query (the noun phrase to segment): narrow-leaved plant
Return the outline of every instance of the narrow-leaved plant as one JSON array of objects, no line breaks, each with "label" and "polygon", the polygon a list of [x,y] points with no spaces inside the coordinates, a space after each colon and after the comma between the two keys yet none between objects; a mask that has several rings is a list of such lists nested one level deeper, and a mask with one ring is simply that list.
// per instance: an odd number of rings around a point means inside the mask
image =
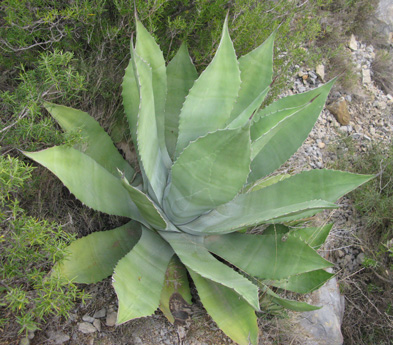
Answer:
[{"label": "narrow-leaved plant", "polygon": [[[371,176],[331,170],[312,170],[293,175],[272,175],[304,142],[322,110],[333,81],[311,91],[283,98],[260,110],[271,83],[274,33],[260,46],[238,60],[225,22],[220,43],[211,62],[199,77],[184,44],[167,67],[159,47],[140,21],[136,20],[137,33],[135,46],[131,42],[131,60],[126,70],[122,86],[123,103],[139,165],[134,168],[124,159],[97,121],[84,112],[59,105],[46,103],[45,107],[65,131],[80,131],[84,144],[73,146],[58,146],[25,155],[51,170],[79,200],[95,210],[132,219],[129,223],[113,230],[97,232],[73,242],[68,248],[69,256],[54,269],[62,275],[79,283],[95,283],[113,274],[113,285],[118,297],[117,324],[150,315],[160,308],[167,318],[173,322],[170,305],[171,297],[178,296],[191,304],[188,276],[192,279],[205,308],[221,329],[238,344],[258,344],[258,329],[255,311],[259,311],[259,292],[269,295],[274,303],[296,311],[306,311],[319,308],[305,303],[281,298],[271,287],[305,294],[320,287],[332,275],[324,270],[333,265],[317,254],[316,249],[323,244],[331,227],[293,229],[282,224],[311,216],[325,209],[337,208],[337,199],[369,180]],[[269,225],[262,234],[249,234],[245,230],[263,224]]]}]

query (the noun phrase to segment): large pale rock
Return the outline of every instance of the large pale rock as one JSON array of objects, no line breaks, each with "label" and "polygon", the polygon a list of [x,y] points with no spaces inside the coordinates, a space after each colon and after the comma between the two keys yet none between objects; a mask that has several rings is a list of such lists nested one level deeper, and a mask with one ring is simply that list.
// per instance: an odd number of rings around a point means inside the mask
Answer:
[{"label": "large pale rock", "polygon": [[377,14],[377,18],[388,25],[392,28],[393,28],[393,1],[391,0],[380,0],[379,3],[376,13]]},{"label": "large pale rock", "polygon": [[343,345],[343,337],[341,331],[341,325],[343,317],[345,305],[345,299],[340,293],[336,279],[334,277],[318,290],[313,292],[307,302],[314,305],[324,306],[320,309],[315,311],[300,313],[293,316],[293,321],[291,326],[299,341],[301,338],[301,343],[305,345]]},{"label": "large pale rock", "polygon": [[344,97],[340,97],[337,101],[333,103],[329,106],[327,108],[335,117],[340,124],[344,126],[348,125],[350,120],[350,115],[348,110],[347,103]]}]

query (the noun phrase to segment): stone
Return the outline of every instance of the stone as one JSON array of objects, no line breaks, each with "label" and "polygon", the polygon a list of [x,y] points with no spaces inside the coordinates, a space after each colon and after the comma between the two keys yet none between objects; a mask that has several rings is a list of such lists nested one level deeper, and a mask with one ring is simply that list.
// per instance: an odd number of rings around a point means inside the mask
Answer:
[{"label": "stone", "polygon": [[49,331],[47,334],[48,337],[51,342],[57,345],[60,345],[70,340],[70,336],[64,333],[59,331],[60,332]]},{"label": "stone", "polygon": [[82,320],[86,322],[93,323],[95,319],[95,318],[90,316],[87,314],[85,314],[82,318]]},{"label": "stone", "polygon": [[362,80],[363,84],[371,84],[371,73],[370,69],[366,68],[367,69],[362,69]]},{"label": "stone", "polygon": [[333,103],[329,106],[327,108],[335,117],[340,124],[345,126],[349,124],[350,118],[349,112],[348,110],[347,103],[344,97],[340,97],[337,101]]},{"label": "stone", "polygon": [[27,338],[22,338],[19,343],[19,345],[30,345],[30,340]]},{"label": "stone", "polygon": [[378,8],[376,12],[378,19],[385,23],[386,24],[391,28],[393,28],[393,2],[390,0],[380,0],[378,6]]},{"label": "stone", "polygon": [[95,312],[93,316],[95,319],[104,318],[106,315],[106,309],[104,308],[101,309]]},{"label": "stone", "polygon": [[352,33],[348,46],[352,51],[356,51],[358,48],[358,43],[354,35]]},{"label": "stone", "polygon": [[308,345],[343,345],[343,337],[341,331],[341,324],[343,317],[345,305],[345,299],[340,293],[336,278],[332,278],[322,287],[318,290],[313,292],[307,302],[316,305],[324,306],[321,309],[313,311],[296,314],[292,316],[293,322],[291,326],[291,333],[295,333],[301,344]]},{"label": "stone", "polygon": [[101,332],[101,321],[99,319],[95,319],[93,323],[93,326],[98,330],[96,331]]},{"label": "stone", "polygon": [[106,325],[109,327],[115,326],[117,317],[117,313],[115,312],[111,312],[107,314],[106,321]]},{"label": "stone", "polygon": [[133,343],[136,345],[143,345],[143,343],[140,337],[139,337],[135,335],[133,335]]},{"label": "stone", "polygon": [[387,103],[383,101],[377,101],[375,105],[376,107],[377,108],[381,110],[385,110],[387,107]]},{"label": "stone", "polygon": [[320,78],[323,82],[325,79],[325,66],[322,64],[320,64],[316,66],[316,73]]},{"label": "stone", "polygon": [[364,261],[366,257],[364,253],[360,253],[357,257],[356,260],[358,264],[362,264]]},{"label": "stone", "polygon": [[326,148],[324,147],[326,146],[325,143],[321,142],[320,142],[319,141],[318,146],[320,149]]},{"label": "stone", "polygon": [[96,332],[97,330],[91,323],[87,322],[83,322],[78,324],[78,330],[83,333],[85,334],[92,333]]},{"label": "stone", "polygon": [[32,340],[33,339],[35,335],[34,331],[28,331],[28,337],[27,335],[28,339]]}]

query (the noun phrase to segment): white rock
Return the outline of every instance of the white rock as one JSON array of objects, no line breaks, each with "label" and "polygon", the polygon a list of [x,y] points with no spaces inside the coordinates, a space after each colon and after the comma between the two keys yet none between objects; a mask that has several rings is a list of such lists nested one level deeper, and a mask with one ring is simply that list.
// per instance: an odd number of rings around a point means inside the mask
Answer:
[{"label": "white rock", "polygon": [[322,64],[316,66],[316,73],[320,78],[323,82],[325,78],[325,66]]},{"label": "white rock", "polygon": [[85,334],[92,333],[96,332],[97,330],[91,323],[87,322],[83,322],[78,324],[78,330],[83,333]]},{"label": "white rock", "polygon": [[371,82],[371,74],[370,69],[366,68],[368,69],[362,69],[362,80],[363,84],[370,84]]},{"label": "white rock", "polygon": [[354,35],[352,33],[348,46],[352,51],[356,51],[358,48],[358,43]]}]

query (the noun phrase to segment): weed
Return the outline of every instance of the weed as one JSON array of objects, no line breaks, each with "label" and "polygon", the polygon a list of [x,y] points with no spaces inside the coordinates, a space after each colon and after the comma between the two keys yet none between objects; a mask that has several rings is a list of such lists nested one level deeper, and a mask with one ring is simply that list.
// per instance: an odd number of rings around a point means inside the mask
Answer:
[{"label": "weed", "polygon": [[[347,281],[346,297],[349,302],[343,327],[344,334],[348,343],[365,345],[378,344],[388,344],[393,335],[391,308],[393,262],[392,253],[393,223],[393,206],[392,202],[393,192],[393,144],[372,144],[364,154],[355,153],[354,143],[348,138],[340,144],[345,147],[335,164],[335,168],[343,168],[360,173],[376,173],[377,177],[373,182],[358,189],[350,194],[358,215],[364,225],[358,236],[366,256],[362,263],[363,270]],[[361,310],[362,317],[357,316]]]},{"label": "weed", "polygon": [[372,64],[373,78],[376,84],[386,93],[393,94],[393,57],[392,53],[386,50],[381,49],[377,51],[376,56]]},{"label": "weed", "polygon": [[2,303],[0,305],[0,327],[10,331],[15,323],[19,326],[19,333],[26,331],[32,331],[38,328],[44,319],[50,315],[57,315],[66,317],[75,300],[84,299],[88,296],[83,291],[79,291],[72,282],[66,282],[65,286],[61,286],[59,279],[47,277],[48,272],[52,264],[63,257],[65,245],[75,237],[65,232],[59,225],[36,219],[27,215],[25,211],[20,207],[17,197],[31,176],[32,168],[15,158],[0,156],[0,180],[1,184],[0,203],[2,211],[0,215],[0,248],[1,254],[0,279],[0,294]]}]

